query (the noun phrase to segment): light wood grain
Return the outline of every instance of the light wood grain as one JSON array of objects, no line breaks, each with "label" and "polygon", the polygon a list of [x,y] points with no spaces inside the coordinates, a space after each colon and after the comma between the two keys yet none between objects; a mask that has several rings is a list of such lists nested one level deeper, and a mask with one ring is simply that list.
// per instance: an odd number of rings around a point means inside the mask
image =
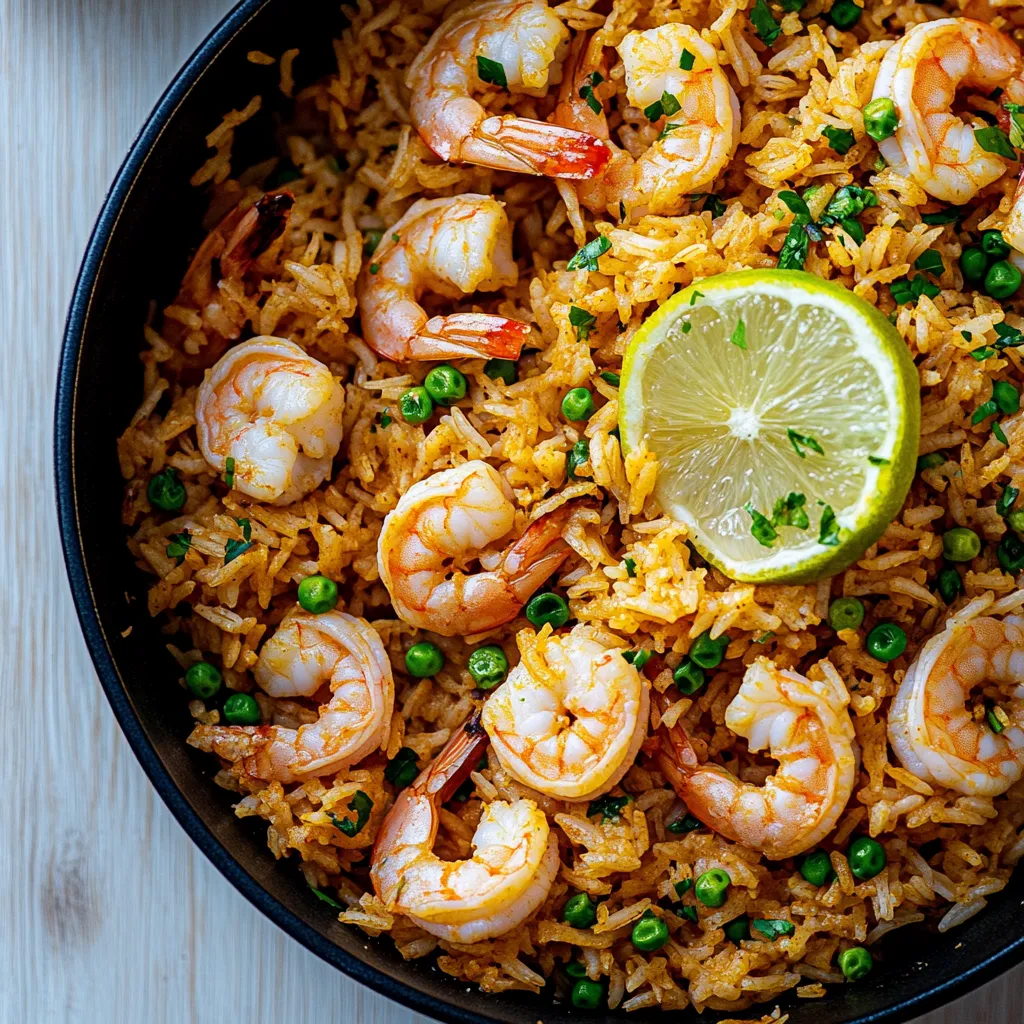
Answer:
[{"label": "light wood grain", "polygon": [[[318,960],[260,916],[198,853],[151,789],[111,715],[80,638],[63,571],[52,504],[50,443],[53,387],[63,318],[80,258],[103,194],[145,115],[180,64],[228,7],[226,0],[89,0],[0,0],[0,493],[4,497],[0,536],[0,679],[7,704],[0,754],[4,799],[0,812],[0,1024],[113,1021],[117,1024],[243,1021],[300,1023],[339,1020],[361,1024],[412,1024],[425,1019],[360,987]],[[1018,970],[920,1023],[1021,1021],[1024,972]]]}]

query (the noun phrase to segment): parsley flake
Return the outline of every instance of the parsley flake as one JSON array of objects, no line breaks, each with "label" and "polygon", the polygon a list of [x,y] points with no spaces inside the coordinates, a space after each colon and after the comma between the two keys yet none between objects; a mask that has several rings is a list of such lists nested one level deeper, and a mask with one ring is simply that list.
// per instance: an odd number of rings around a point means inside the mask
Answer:
[{"label": "parsley flake", "polygon": [[763,547],[771,547],[778,535],[770,520],[753,506],[752,502],[748,501],[743,507],[750,515],[752,519],[750,533]]},{"label": "parsley flake", "polygon": [[781,25],[776,20],[764,0],[758,0],[749,14],[750,22],[759,38],[766,46],[771,47],[778,37],[781,31]]},{"label": "parsley flake", "polygon": [[495,85],[501,88],[507,88],[507,77],[503,64],[481,55],[476,56],[478,76],[482,82]]},{"label": "parsley flake", "polygon": [[588,339],[590,334],[596,323],[597,317],[586,310],[575,306],[571,306],[569,312],[569,321],[572,326],[576,328],[577,340],[584,341]]},{"label": "parsley flake", "polygon": [[825,455],[824,450],[820,443],[812,436],[799,433],[792,428],[787,428],[787,437],[792,445],[797,455],[802,458],[806,458],[806,453],[802,450],[805,447],[820,455]]},{"label": "parsley flake", "polygon": [[821,517],[819,532],[819,543],[826,546],[839,546],[839,532],[840,528],[833,509],[829,505],[825,505]]},{"label": "parsley flake", "polygon": [[598,258],[611,249],[611,241],[604,235],[599,235],[581,247],[568,263],[567,269],[571,270],[584,269],[588,271],[598,271]]},{"label": "parsley flake", "polygon": [[680,57],[679,68],[685,71],[689,71],[693,69],[695,59],[695,55],[687,49],[684,49]]},{"label": "parsley flake", "polygon": [[606,794],[590,802],[587,809],[587,817],[601,814],[602,823],[612,821],[618,821],[622,811],[631,798],[627,795],[618,797]]},{"label": "parsley flake", "polygon": [[822,135],[828,140],[830,147],[839,155],[844,155],[852,148],[856,141],[855,133],[849,129],[842,129],[831,126],[826,126],[823,130]]},{"label": "parsley flake", "polygon": [[745,321],[739,319],[729,339],[730,343],[742,350],[747,350]]},{"label": "parsley flake", "polygon": [[974,129],[974,136],[979,146],[986,151],[1009,160],[1017,160],[1017,154],[1006,133],[1000,128],[996,126],[987,127]]},{"label": "parsley flake", "polygon": [[373,805],[373,801],[363,790],[357,790],[348,804],[348,809],[357,813],[354,821],[347,818],[341,818],[329,812],[328,815],[333,825],[350,838],[356,836],[364,827],[369,819]]}]

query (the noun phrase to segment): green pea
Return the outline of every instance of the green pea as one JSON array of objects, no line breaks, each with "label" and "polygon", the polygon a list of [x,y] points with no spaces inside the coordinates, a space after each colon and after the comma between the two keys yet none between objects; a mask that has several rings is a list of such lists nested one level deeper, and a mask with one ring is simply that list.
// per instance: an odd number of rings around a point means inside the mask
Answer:
[{"label": "green pea", "polygon": [[987,230],[982,233],[981,243],[981,247],[984,252],[995,260],[1003,260],[1009,255],[1011,247],[1006,242],[1001,232],[997,230]]},{"label": "green pea", "polygon": [[836,632],[847,629],[855,630],[859,628],[865,618],[865,609],[863,603],[856,598],[849,597],[835,599],[830,605],[828,615],[829,623]]},{"label": "green pea", "polygon": [[870,837],[862,836],[853,841],[848,850],[847,856],[852,874],[859,879],[868,880],[875,877],[885,868],[887,861],[886,851],[882,845]]},{"label": "green pea", "polygon": [[571,1001],[574,1007],[585,1009],[597,1009],[601,1004],[604,992],[603,984],[584,978],[579,980],[574,984],[571,994]]},{"label": "green pea", "polygon": [[334,581],[322,575],[314,575],[301,580],[298,589],[298,602],[303,609],[314,614],[323,614],[334,609],[338,601],[338,588]]},{"label": "green pea", "polygon": [[1005,533],[997,548],[997,559],[1000,565],[1005,571],[1016,574],[1024,568],[1024,541],[1014,533]]},{"label": "green pea", "polygon": [[684,660],[673,672],[673,680],[679,690],[687,696],[696,692],[705,684],[705,675],[703,670],[688,658]]},{"label": "green pea", "polygon": [[260,709],[258,703],[251,695],[243,693],[235,693],[226,700],[223,706],[223,716],[230,725],[242,725],[249,726],[258,724],[260,720]]},{"label": "green pea", "polygon": [[197,697],[204,700],[212,698],[220,689],[222,682],[222,674],[213,664],[203,661],[192,664],[185,674],[185,679],[188,689]]},{"label": "green pea", "polygon": [[917,472],[924,470],[935,468],[942,465],[946,460],[945,456],[939,452],[933,452],[920,456],[917,461]]},{"label": "green pea", "polygon": [[961,271],[965,282],[971,284],[980,284],[984,279],[989,266],[989,258],[981,247],[971,246],[963,250],[959,259]]},{"label": "green pea", "polygon": [[468,660],[467,668],[479,688],[484,690],[493,688],[503,682],[508,672],[509,667],[507,659],[501,647],[497,645],[490,645],[474,649]]},{"label": "green pea", "polygon": [[405,660],[406,668],[409,674],[417,678],[426,678],[435,676],[443,668],[445,661],[444,655],[437,645],[428,641],[421,641],[410,647],[406,653]]},{"label": "green pea", "polygon": [[492,358],[487,361],[483,368],[485,375],[492,379],[501,379],[507,386],[516,383],[518,379],[518,371],[517,364],[512,360],[500,358]]},{"label": "green pea", "polygon": [[1024,532],[1024,508],[1012,510],[1007,516],[1005,520],[1010,529],[1018,533]]},{"label": "green pea", "polygon": [[400,412],[407,423],[418,424],[428,420],[433,412],[433,402],[430,395],[425,387],[414,387],[401,394],[399,401]]},{"label": "green pea", "polygon": [[1012,414],[1018,411],[1020,406],[1020,391],[1007,381],[998,380],[993,383],[992,398],[999,410],[1005,414]]},{"label": "green pea", "polygon": [[850,981],[857,981],[863,978],[871,971],[873,964],[873,959],[870,953],[863,947],[852,947],[842,952],[838,958],[838,964],[844,976]]},{"label": "green pea", "polygon": [[179,478],[177,470],[169,466],[152,477],[147,485],[147,496],[150,504],[164,511],[179,511],[186,502],[187,494],[186,490]]},{"label": "green pea", "polygon": [[725,870],[720,868],[712,868],[698,876],[695,885],[695,895],[698,900],[709,907],[715,908],[720,907],[726,902],[728,889],[731,883],[731,878]]},{"label": "green pea", "polygon": [[578,467],[589,460],[589,439],[582,438],[573,445],[568,454],[566,462],[567,470],[567,476],[572,479],[576,479],[576,471]]},{"label": "green pea", "polygon": [[747,915],[743,915],[725,924],[724,929],[726,938],[738,945],[741,941],[749,939],[750,935],[749,923],[749,919]]},{"label": "green pea", "polygon": [[433,368],[427,375],[424,381],[424,386],[429,395],[436,403],[447,407],[464,397],[467,391],[467,378],[457,369],[447,364],[443,364]]},{"label": "green pea", "polygon": [[863,109],[863,116],[865,131],[873,140],[880,141],[886,139],[895,134],[899,124],[899,120],[893,101],[886,97],[879,97],[869,102]]},{"label": "green pea", "polygon": [[568,900],[563,909],[563,921],[574,928],[585,929],[592,927],[597,919],[596,909],[593,902],[587,893],[582,892],[576,894]]},{"label": "green pea", "polygon": [[800,864],[800,872],[804,879],[816,886],[823,886],[834,874],[829,856],[824,850],[815,850],[807,855]]},{"label": "green pea", "polygon": [[689,658],[697,665],[704,669],[709,669],[717,667],[723,659],[730,641],[728,636],[724,634],[716,639],[711,638],[709,629],[696,638],[688,654]]},{"label": "green pea", "polygon": [[636,949],[647,952],[653,952],[664,946],[669,941],[669,930],[664,921],[648,909],[633,928],[631,935],[631,941]]},{"label": "green pea", "polygon": [[564,397],[561,404],[561,410],[564,417],[568,420],[574,422],[587,421],[594,411],[594,403],[590,390],[584,387],[578,387],[570,390]]},{"label": "green pea", "polygon": [[984,290],[989,296],[1000,300],[1009,298],[1017,292],[1021,285],[1022,279],[1022,274],[1014,265],[1006,261],[999,261],[992,264],[985,275],[984,284]]},{"label": "green pea", "polygon": [[865,647],[871,656],[886,662],[891,661],[898,657],[905,651],[907,644],[907,636],[903,629],[894,623],[880,623],[870,631],[866,640]]},{"label": "green pea", "polygon": [[945,557],[952,562],[969,562],[979,554],[981,547],[981,541],[977,533],[969,528],[961,527],[956,527],[946,531],[943,535],[943,549]]},{"label": "green pea", "polygon": [[831,22],[837,29],[844,31],[849,29],[856,25],[862,16],[864,10],[851,0],[836,0],[828,15]]},{"label": "green pea", "polygon": [[937,580],[937,589],[942,599],[946,605],[951,604],[963,589],[962,579],[955,569],[948,567],[940,571]]},{"label": "green pea", "polygon": [[555,593],[545,592],[536,595],[530,599],[526,607],[525,612],[527,619],[538,629],[549,622],[554,630],[559,628],[567,622],[570,616],[569,608],[564,599]]}]

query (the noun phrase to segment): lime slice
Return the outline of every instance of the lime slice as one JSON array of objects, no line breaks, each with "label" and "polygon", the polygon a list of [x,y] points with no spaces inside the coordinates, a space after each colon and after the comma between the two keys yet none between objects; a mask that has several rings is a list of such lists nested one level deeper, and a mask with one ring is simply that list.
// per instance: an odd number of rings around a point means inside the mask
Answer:
[{"label": "lime slice", "polygon": [[804,272],[752,269],[708,278],[676,294],[649,317],[630,343],[622,368],[619,418],[625,451],[644,443],[660,460],[655,496],[665,513],[687,524],[698,551],[736,580],[804,582],[843,570],[880,536],[902,505],[914,475],[920,422],[918,375],[903,339],[883,315],[848,290]]}]

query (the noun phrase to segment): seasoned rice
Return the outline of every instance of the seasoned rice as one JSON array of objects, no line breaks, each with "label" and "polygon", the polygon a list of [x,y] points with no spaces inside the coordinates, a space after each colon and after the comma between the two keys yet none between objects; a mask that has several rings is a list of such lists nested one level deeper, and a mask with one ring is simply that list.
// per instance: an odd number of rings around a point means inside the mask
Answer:
[{"label": "seasoned rice", "polygon": [[[219,314],[240,333],[290,338],[327,365],[345,386],[344,441],[331,478],[306,498],[284,508],[259,503],[223,486],[197,449],[195,400],[211,332],[198,311],[173,303],[144,328],[142,403],[118,443],[129,547],[149,583],[147,599],[180,672],[203,658],[220,665],[227,691],[253,693],[263,722],[291,726],[316,720],[316,702],[273,698],[256,688],[251,672],[261,645],[295,601],[298,582],[317,572],[338,582],[344,610],[367,619],[380,635],[395,673],[396,699],[385,756],[409,746],[425,764],[480,703],[466,660],[479,639],[426,634],[396,619],[378,572],[376,546],[383,519],[415,481],[472,459],[489,459],[511,486],[525,523],[580,495],[591,500],[564,536],[574,553],[557,576],[574,617],[654,653],[645,671],[660,694],[699,633],[729,634],[727,657],[700,692],[652,710],[652,726],[682,724],[699,749],[746,780],[763,780],[772,763],[749,753],[725,727],[725,711],[749,665],[760,655],[828,683],[849,703],[861,760],[853,796],[825,844],[836,878],[820,888],[804,880],[793,860],[774,862],[706,830],[679,836],[665,830],[679,803],[654,760],[642,754],[620,785],[633,799],[617,821],[597,822],[580,806],[540,797],[560,846],[560,874],[539,912],[512,933],[470,946],[437,939],[382,904],[367,881],[368,853],[395,792],[380,755],[335,774],[298,783],[261,782],[242,773],[243,741],[214,779],[235,796],[237,816],[263,818],[272,856],[293,859],[310,886],[340,905],[340,919],[372,936],[388,935],[404,958],[432,957],[443,972],[492,994],[515,989],[569,996],[563,966],[573,958],[606,987],[608,1007],[742,1011],[755,1003],[820,998],[842,981],[837,953],[907,926],[949,930],[974,916],[1002,889],[1024,849],[1024,784],[998,797],[970,797],[923,782],[895,762],[886,740],[887,708],[921,642],[943,627],[950,610],[934,595],[944,528],[970,526],[985,542],[966,573],[957,613],[1006,613],[1024,604],[1023,580],[1000,569],[994,549],[1007,528],[994,506],[1006,484],[1024,488],[1024,411],[1001,419],[1006,445],[970,416],[997,376],[1023,380],[1020,348],[978,362],[969,354],[1001,323],[1024,327],[1014,307],[964,289],[957,261],[968,234],[1003,226],[1015,181],[1010,174],[982,191],[958,224],[928,226],[920,214],[940,206],[890,168],[874,169],[878,151],[866,136],[840,156],[820,136],[824,127],[861,129],[879,62],[904,26],[948,13],[928,4],[868,1],[855,34],[808,21],[829,4],[814,0],[782,18],[782,34],[771,51],[750,30],[748,1],[579,0],[556,9],[573,30],[604,28],[611,46],[630,30],[683,19],[715,47],[743,106],[740,148],[714,191],[725,209],[715,217],[699,197],[679,216],[644,216],[632,225],[590,215],[551,181],[441,162],[410,127],[403,73],[441,19],[441,3],[361,2],[342,8],[348,24],[335,44],[336,72],[302,88],[302,49],[247,55],[252,64],[279,63],[281,92],[294,98],[294,118],[280,153],[251,169],[231,166],[234,132],[262,109],[261,96],[224,116],[206,138],[212,154],[191,180],[209,191],[208,231],[236,204],[251,205],[284,170],[295,201],[287,231],[244,282],[223,282]],[[852,567],[819,583],[756,585],[734,582],[696,556],[683,526],[662,515],[652,496],[658,464],[643,448],[623,459],[617,435],[617,388],[597,374],[620,369],[623,352],[647,313],[695,279],[735,269],[772,266],[793,219],[778,192],[818,184],[818,213],[840,185],[871,186],[880,204],[864,213],[865,241],[831,239],[811,249],[807,270],[840,283],[891,316],[920,369],[922,403],[921,453],[941,452],[944,461],[919,472],[900,515]],[[532,324],[530,342],[511,386],[485,375],[482,360],[462,360],[470,393],[431,424],[410,425],[396,413],[401,393],[422,381],[431,364],[382,362],[361,339],[355,291],[367,231],[386,229],[419,197],[466,193],[497,195],[515,228],[519,284],[443,307],[491,311]],[[528,794],[493,758],[472,776],[474,796],[445,806],[438,849],[443,857],[466,857],[483,801]],[[869,597],[869,622],[897,622],[910,638],[907,655],[883,664],[864,650],[865,630],[834,632],[826,623],[830,598]],[[694,921],[683,914],[673,884],[724,867],[732,879],[726,904]],[[939,295],[896,308],[888,288],[929,247],[944,257]],[[145,484],[165,466],[175,467],[189,494],[182,512],[168,516],[150,507]],[[853,877],[844,850],[859,833],[875,837],[887,851],[888,868],[868,882]],[[722,927],[741,914],[793,923],[790,937],[729,942]],[[404,651],[423,638],[441,647],[446,667],[433,678],[413,679],[405,671]],[[584,426],[562,422],[557,403],[567,387],[591,386],[599,409]],[[672,939],[654,954],[633,948],[630,928],[649,908],[667,924]],[[330,823],[360,789],[374,800],[368,826],[350,838]],[[567,271],[566,262],[582,242],[598,233],[612,242],[598,273]],[[574,890],[600,898],[593,929],[565,925],[560,910]],[[499,109],[546,116],[554,100],[498,95]],[[599,317],[588,344],[579,342],[567,311],[578,301]],[[566,455],[581,436],[590,440],[590,457],[567,482]],[[493,633],[515,663],[523,617]],[[224,565],[228,541],[240,542],[242,517],[251,523],[251,547]],[[1010,29],[1023,3],[1000,4],[987,20]],[[165,552],[172,536],[187,531],[192,542],[180,563]],[[216,725],[220,712],[192,699],[195,722]],[[625,126],[624,143],[643,148],[635,126]]]}]

